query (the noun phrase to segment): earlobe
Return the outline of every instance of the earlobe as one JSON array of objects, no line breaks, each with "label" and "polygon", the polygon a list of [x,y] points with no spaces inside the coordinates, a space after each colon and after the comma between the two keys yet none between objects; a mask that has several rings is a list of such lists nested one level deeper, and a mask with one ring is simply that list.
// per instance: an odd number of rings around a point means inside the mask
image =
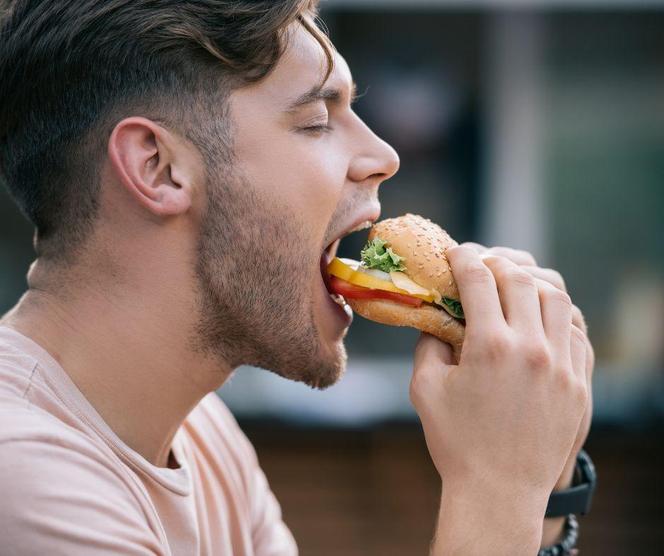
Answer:
[{"label": "earlobe", "polygon": [[187,172],[178,168],[180,161],[176,159],[177,147],[177,139],[168,131],[154,122],[143,117],[132,117],[123,120],[116,125],[109,139],[108,150],[110,166],[118,181],[139,205],[155,215],[163,217],[174,216],[187,212],[191,205],[192,187]]}]

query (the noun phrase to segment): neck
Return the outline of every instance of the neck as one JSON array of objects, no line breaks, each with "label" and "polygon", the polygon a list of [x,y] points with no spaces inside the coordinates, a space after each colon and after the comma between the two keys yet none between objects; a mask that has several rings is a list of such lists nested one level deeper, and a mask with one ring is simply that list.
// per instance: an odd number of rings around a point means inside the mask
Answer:
[{"label": "neck", "polygon": [[[233,369],[199,353],[192,346],[195,312],[194,305],[176,295],[177,288],[124,288],[122,295],[97,285],[93,288],[83,286],[73,295],[57,294],[47,288],[31,288],[2,322],[34,340],[53,356],[110,427],[127,445],[157,466],[167,466],[173,437],[188,414],[205,395],[221,386]],[[31,268],[29,283],[39,272],[39,260]],[[171,276],[176,285],[178,276]]]}]

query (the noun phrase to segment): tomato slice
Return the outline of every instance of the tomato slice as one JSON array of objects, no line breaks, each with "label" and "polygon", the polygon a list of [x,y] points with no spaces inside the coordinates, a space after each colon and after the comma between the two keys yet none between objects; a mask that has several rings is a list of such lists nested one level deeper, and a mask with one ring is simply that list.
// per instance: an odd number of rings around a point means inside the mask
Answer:
[{"label": "tomato slice", "polygon": [[330,276],[330,288],[332,292],[340,295],[348,299],[385,299],[409,305],[415,307],[419,307],[424,303],[422,299],[401,294],[382,290],[366,288],[352,284],[335,276]]}]

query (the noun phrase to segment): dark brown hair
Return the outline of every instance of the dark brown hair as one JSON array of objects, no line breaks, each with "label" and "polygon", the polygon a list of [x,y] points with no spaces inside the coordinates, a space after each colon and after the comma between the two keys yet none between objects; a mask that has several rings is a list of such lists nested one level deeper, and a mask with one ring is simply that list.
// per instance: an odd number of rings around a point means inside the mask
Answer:
[{"label": "dark brown hair", "polygon": [[55,260],[70,259],[91,233],[98,206],[100,165],[110,133],[118,120],[131,115],[146,115],[180,131],[201,148],[204,157],[216,155],[210,149],[230,148],[230,137],[208,137],[217,131],[209,122],[225,118],[225,101],[234,88],[262,79],[273,69],[286,47],[286,28],[298,19],[324,48],[328,62],[328,75],[332,68],[332,46],[316,25],[318,0],[91,0],[62,1],[44,0],[0,0],[0,175],[21,209],[36,227],[36,255]]}]

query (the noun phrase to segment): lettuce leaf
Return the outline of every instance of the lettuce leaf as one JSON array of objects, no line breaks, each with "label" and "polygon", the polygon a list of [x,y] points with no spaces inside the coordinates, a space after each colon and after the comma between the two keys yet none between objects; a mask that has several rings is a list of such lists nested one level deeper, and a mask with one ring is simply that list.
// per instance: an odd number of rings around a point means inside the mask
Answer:
[{"label": "lettuce leaf", "polygon": [[380,270],[386,272],[399,271],[403,272],[407,269],[403,263],[406,260],[394,253],[391,248],[386,247],[386,242],[377,237],[370,241],[361,252],[361,258],[362,262],[367,268]]},{"label": "lettuce leaf", "polygon": [[461,319],[465,319],[463,309],[460,301],[447,297],[443,297],[441,301],[449,310],[450,313],[455,317]]}]

